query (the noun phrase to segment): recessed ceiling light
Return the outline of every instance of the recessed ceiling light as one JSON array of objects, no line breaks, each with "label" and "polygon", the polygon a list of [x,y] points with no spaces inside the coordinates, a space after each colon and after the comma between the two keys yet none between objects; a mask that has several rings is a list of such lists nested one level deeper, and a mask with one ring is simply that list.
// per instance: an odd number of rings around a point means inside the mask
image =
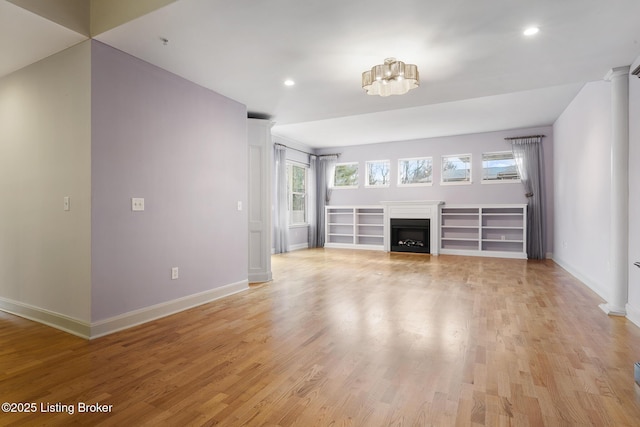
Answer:
[{"label": "recessed ceiling light", "polygon": [[288,79],[284,81],[284,85],[287,86],[294,86],[295,84],[294,80]]},{"label": "recessed ceiling light", "polygon": [[534,26],[532,27],[530,27],[524,30],[523,34],[526,36],[531,36],[536,34],[539,32],[539,28]]}]

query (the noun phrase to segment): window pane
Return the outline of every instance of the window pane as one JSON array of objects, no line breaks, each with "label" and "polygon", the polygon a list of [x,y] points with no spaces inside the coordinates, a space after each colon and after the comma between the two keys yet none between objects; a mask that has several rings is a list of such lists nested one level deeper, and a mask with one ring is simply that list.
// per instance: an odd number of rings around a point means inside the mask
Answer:
[{"label": "window pane", "polygon": [[293,165],[292,168],[292,192],[305,192],[305,183],[306,179],[305,174],[306,171],[305,168]]},{"label": "window pane", "polygon": [[294,193],[292,196],[292,204],[290,222],[292,224],[306,223],[306,218],[305,199],[304,194],[300,194]]},{"label": "window pane", "polygon": [[471,182],[471,155],[459,155],[457,156],[443,156],[442,161],[442,182]]},{"label": "window pane", "polygon": [[349,163],[347,164],[337,164],[335,168],[334,181],[334,187],[344,187],[357,186],[358,182],[358,163]]},{"label": "window pane", "polygon": [[288,164],[287,173],[288,171],[288,200],[289,222],[290,225],[302,224],[306,223],[306,177],[307,169],[304,167],[292,164]]},{"label": "window pane", "polygon": [[518,180],[520,179],[514,157],[512,152],[497,152],[493,153],[483,153],[483,180],[488,181],[511,180]]},{"label": "window pane", "polygon": [[367,179],[366,186],[388,186],[390,179],[390,162],[385,160],[386,161],[375,161],[367,162]]},{"label": "window pane", "polygon": [[421,158],[419,159],[403,159],[399,160],[399,183],[403,185],[420,184],[432,183],[432,158]]}]

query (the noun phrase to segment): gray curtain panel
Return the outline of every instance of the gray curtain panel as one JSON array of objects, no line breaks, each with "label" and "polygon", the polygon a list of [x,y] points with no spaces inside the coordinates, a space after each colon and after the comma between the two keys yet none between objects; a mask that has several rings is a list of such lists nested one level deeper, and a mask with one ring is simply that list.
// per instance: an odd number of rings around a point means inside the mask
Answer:
[{"label": "gray curtain panel", "polygon": [[325,208],[329,203],[331,195],[331,184],[332,176],[338,156],[336,155],[323,155],[318,156],[316,188],[317,188],[316,194],[317,198],[316,208],[317,216],[317,242],[317,247],[324,247],[325,241]]},{"label": "gray curtain panel", "polygon": [[529,259],[545,259],[545,245],[544,238],[545,234],[544,207],[544,192],[542,170],[542,136],[533,136],[535,137],[511,138],[510,139],[514,156],[525,192],[528,206],[527,213],[527,255]]},{"label": "gray curtain panel", "polygon": [[288,192],[286,154],[286,147],[279,145],[274,145],[274,161],[275,183],[275,199],[276,205],[274,211],[274,250],[275,254],[288,252],[289,248],[288,213]]}]

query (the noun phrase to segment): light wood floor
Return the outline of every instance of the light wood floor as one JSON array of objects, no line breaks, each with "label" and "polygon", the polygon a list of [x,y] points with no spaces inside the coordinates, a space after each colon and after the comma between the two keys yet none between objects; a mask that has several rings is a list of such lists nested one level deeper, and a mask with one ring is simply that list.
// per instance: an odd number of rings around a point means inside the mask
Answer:
[{"label": "light wood floor", "polygon": [[274,281],[243,293],[90,342],[8,314],[0,313],[0,402],[100,403],[113,405],[111,414],[0,414],[0,425],[85,425],[368,426],[636,426],[640,425],[640,389],[633,381],[633,364],[640,359],[640,329],[624,318],[607,317],[597,306],[602,300],[552,262],[444,256],[437,257],[344,250],[308,250],[273,257]]}]

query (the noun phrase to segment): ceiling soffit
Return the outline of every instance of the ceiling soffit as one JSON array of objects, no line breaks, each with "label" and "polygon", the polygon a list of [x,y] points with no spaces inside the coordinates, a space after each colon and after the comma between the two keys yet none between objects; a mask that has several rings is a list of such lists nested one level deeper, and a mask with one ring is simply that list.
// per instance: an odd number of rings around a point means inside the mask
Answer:
[{"label": "ceiling soffit", "polygon": [[85,36],[90,37],[100,34],[176,1],[172,0],[85,0],[7,0],[16,5]]}]

